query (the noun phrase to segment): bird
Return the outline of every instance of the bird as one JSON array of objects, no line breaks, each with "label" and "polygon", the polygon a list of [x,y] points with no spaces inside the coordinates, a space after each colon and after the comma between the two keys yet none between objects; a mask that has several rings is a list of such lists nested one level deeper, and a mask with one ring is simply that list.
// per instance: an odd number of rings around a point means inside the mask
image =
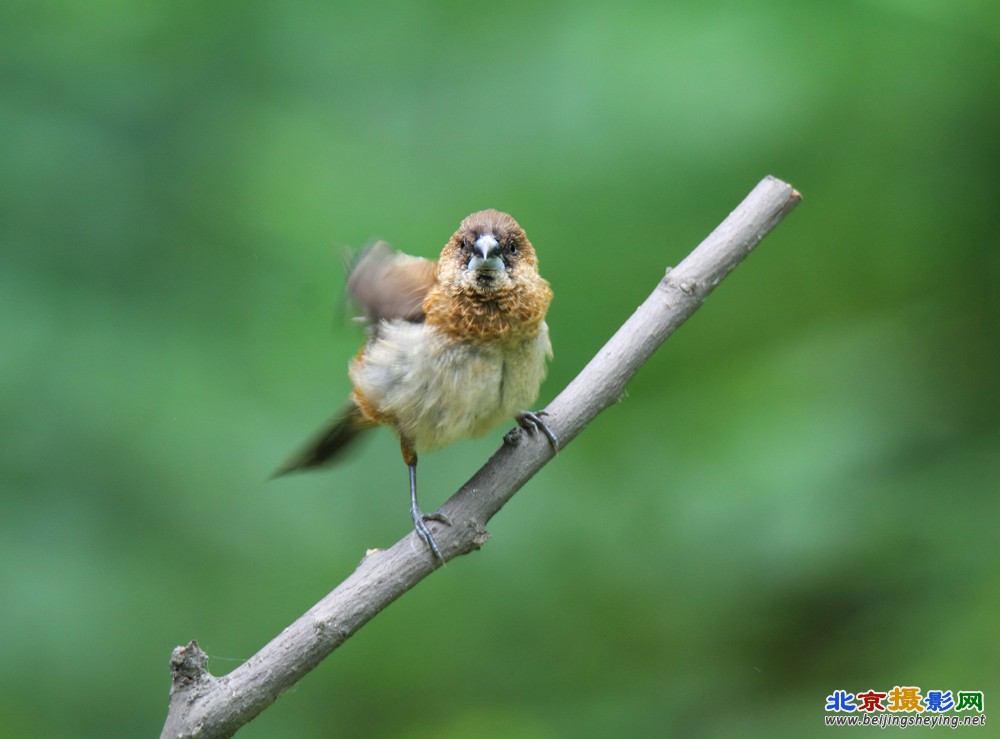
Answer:
[{"label": "bird", "polygon": [[438,450],[461,439],[480,437],[510,416],[528,433],[544,435],[557,453],[560,441],[542,417],[546,413],[527,410],[536,400],[553,352],[545,319],[554,292],[539,272],[537,255],[523,228],[506,212],[487,208],[465,217],[435,260],[407,255],[381,241],[361,252],[347,278],[347,292],[364,310],[367,339],[348,367],[352,390],[348,403],[314,437],[279,468],[275,476],[334,464],[354,440],[370,429],[386,425],[395,431],[409,476],[410,514],[414,528],[438,564],[445,559],[426,522],[432,520],[451,525],[443,513],[424,514],[418,505],[416,478],[418,454]]}]

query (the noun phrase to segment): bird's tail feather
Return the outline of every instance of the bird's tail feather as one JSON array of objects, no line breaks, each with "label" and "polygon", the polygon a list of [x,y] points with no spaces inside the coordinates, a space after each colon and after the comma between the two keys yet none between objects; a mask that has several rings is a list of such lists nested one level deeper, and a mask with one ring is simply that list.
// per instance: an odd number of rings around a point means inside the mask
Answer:
[{"label": "bird's tail feather", "polygon": [[287,459],[275,472],[272,477],[277,477],[296,471],[320,467],[334,462],[349,445],[365,430],[376,426],[373,422],[365,416],[357,405],[352,401],[303,447]]}]

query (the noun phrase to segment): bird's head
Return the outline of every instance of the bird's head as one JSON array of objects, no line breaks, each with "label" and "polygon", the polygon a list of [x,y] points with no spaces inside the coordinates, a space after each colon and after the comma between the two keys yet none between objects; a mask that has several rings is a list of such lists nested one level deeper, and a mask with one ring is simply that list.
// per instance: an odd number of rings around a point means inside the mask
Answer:
[{"label": "bird's head", "polygon": [[439,262],[439,279],[445,284],[479,293],[490,293],[516,287],[519,283],[538,274],[537,256],[524,231],[510,215],[493,209],[474,212],[463,220],[459,228],[444,247]]}]

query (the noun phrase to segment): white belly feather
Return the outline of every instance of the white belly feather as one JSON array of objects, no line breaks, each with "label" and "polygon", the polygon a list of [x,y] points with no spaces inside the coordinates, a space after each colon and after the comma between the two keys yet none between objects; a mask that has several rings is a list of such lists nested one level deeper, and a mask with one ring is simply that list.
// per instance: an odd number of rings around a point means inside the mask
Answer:
[{"label": "white belly feather", "polygon": [[379,412],[397,420],[398,431],[411,440],[418,451],[428,451],[442,447],[462,438],[481,436],[504,420],[528,409],[535,401],[546,370],[545,361],[551,354],[547,326],[542,322],[537,336],[515,347],[482,346],[446,341],[437,329],[424,323],[417,324],[395,320],[382,322],[378,329],[377,338],[366,347],[364,362],[355,361],[350,368],[351,378],[368,402]]}]

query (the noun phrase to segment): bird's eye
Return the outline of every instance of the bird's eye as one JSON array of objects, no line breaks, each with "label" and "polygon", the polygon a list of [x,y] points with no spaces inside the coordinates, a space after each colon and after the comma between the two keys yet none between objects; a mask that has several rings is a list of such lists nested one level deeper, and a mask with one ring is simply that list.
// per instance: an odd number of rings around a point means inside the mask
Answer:
[{"label": "bird's eye", "polygon": [[518,250],[515,241],[510,241],[507,246],[507,250],[510,255],[516,255]]}]

